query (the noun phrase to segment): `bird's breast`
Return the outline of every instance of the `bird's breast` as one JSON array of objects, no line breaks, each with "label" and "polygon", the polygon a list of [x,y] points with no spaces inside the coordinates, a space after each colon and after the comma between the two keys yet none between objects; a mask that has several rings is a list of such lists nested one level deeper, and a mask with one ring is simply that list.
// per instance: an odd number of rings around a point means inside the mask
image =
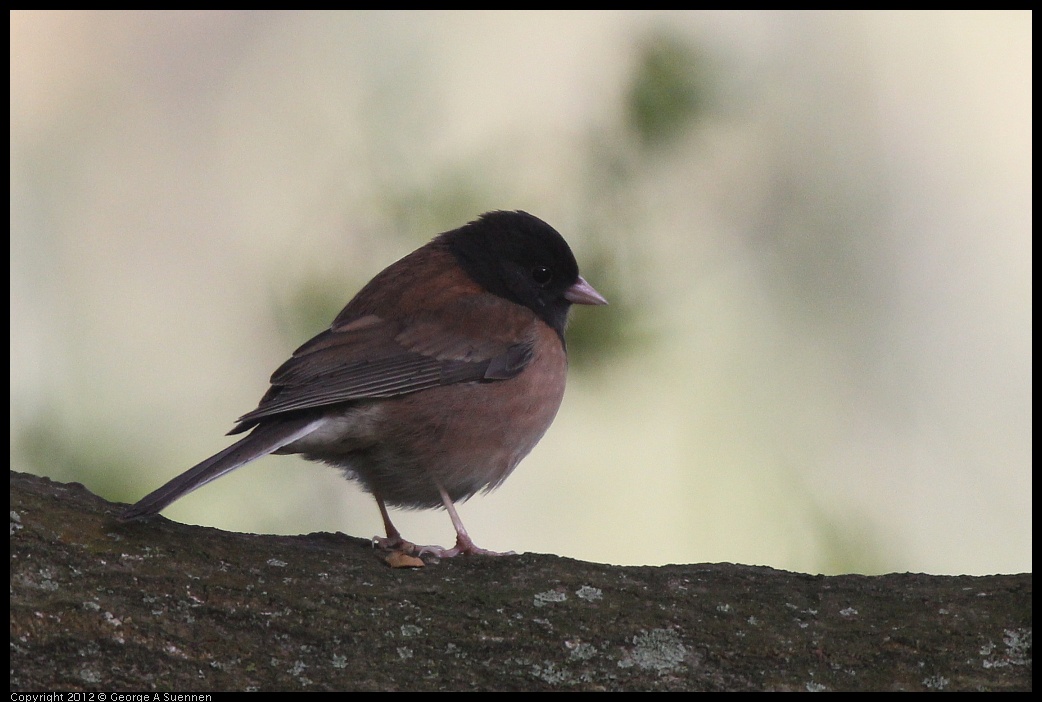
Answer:
[{"label": "bird's breast", "polygon": [[532,359],[520,374],[508,379],[457,383],[394,397],[353,402],[326,410],[321,425],[308,435],[279,452],[304,454],[307,459],[323,461],[339,467],[391,505],[416,508],[437,507],[442,502],[436,485],[442,485],[454,501],[464,500],[481,491],[497,487],[540,440],[556,416],[563,397],[567,368],[565,349],[555,331],[540,323],[536,327]]}]

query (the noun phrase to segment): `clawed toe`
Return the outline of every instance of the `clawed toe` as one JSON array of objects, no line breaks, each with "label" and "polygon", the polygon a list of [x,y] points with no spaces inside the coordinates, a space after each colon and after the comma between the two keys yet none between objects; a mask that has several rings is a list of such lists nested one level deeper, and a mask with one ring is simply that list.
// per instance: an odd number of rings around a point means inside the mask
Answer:
[{"label": "clawed toe", "polygon": [[517,555],[514,551],[500,552],[492,551],[478,547],[470,540],[458,539],[456,545],[449,549],[436,545],[417,545],[403,539],[399,536],[393,537],[382,537],[374,536],[371,541],[374,547],[386,550],[399,551],[416,557],[429,556],[437,558],[450,558],[460,555],[503,556]]}]

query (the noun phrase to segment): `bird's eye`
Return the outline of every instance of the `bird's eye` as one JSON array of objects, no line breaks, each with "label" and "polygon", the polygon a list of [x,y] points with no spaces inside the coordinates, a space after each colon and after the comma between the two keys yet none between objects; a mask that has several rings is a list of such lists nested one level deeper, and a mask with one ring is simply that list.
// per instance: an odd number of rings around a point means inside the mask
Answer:
[{"label": "bird's eye", "polygon": [[538,266],[533,268],[531,274],[534,281],[540,286],[544,287],[551,282],[553,275],[551,269],[545,266]]}]

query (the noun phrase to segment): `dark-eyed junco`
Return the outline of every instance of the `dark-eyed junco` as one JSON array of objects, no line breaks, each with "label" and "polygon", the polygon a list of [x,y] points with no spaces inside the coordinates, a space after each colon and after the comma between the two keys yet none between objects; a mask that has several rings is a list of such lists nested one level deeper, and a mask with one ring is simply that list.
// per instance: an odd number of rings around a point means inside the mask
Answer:
[{"label": "dark-eyed junco", "polygon": [[[457,514],[453,503],[499,486],[536,444],[553,421],[563,397],[567,363],[564,332],[571,304],[601,305],[608,302],[580,276],[571,248],[554,228],[526,212],[495,211],[442,235],[383,270],[350,301],[329,327],[299,348],[271,377],[271,386],[256,409],[241,417],[230,435],[250,431],[247,436],[165,484],[123,512],[126,521],[154,514],[191,491],[267,453],[296,454],[336,466],[375,497],[385,525],[386,538],[374,539],[382,547],[445,557],[461,554],[493,554],[473,544]],[[416,546],[403,540],[388,516],[387,505],[408,508],[446,508],[457,533],[456,547]]]}]

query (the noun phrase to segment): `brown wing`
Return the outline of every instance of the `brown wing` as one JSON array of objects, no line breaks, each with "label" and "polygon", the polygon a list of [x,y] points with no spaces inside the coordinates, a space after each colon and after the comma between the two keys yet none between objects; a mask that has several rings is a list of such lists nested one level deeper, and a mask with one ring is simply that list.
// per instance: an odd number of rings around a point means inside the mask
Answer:
[{"label": "brown wing", "polygon": [[374,313],[348,320],[343,313],[332,326],[303,345],[271,377],[271,387],[255,410],[241,417],[231,433],[239,433],[256,425],[262,419],[284,413],[358,400],[390,397],[455,383],[509,379],[520,373],[531,360],[538,321],[532,311],[489,294],[463,296],[452,304],[439,306],[436,315],[429,310],[405,321],[390,321]]}]

